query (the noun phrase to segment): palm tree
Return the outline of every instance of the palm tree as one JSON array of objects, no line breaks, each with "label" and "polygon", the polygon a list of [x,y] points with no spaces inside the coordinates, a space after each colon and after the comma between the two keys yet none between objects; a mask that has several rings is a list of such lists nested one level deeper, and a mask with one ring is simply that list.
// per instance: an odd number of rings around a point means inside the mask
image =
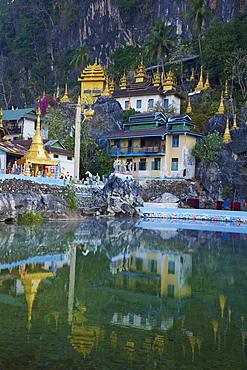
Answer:
[{"label": "palm tree", "polygon": [[86,43],[84,42],[82,46],[78,47],[74,56],[70,63],[70,65],[75,65],[76,70],[81,71],[85,64],[89,64],[91,61],[91,56]]},{"label": "palm tree", "polygon": [[147,35],[144,45],[147,49],[148,53],[149,53],[151,58],[157,58],[157,62],[161,62],[162,66],[162,70],[164,74],[164,59],[169,55],[171,50],[174,46],[174,42],[176,38],[170,36],[173,30],[173,28],[168,28],[168,27],[160,18],[154,26],[150,28],[151,32],[151,33]]},{"label": "palm tree", "polygon": [[198,37],[198,43],[201,61],[202,65],[203,63],[202,51],[201,44],[201,36],[203,27],[208,17],[213,17],[213,13],[205,8],[205,7],[207,0],[190,0],[190,4],[191,8],[184,15],[189,21],[194,23],[193,30],[197,35]]}]

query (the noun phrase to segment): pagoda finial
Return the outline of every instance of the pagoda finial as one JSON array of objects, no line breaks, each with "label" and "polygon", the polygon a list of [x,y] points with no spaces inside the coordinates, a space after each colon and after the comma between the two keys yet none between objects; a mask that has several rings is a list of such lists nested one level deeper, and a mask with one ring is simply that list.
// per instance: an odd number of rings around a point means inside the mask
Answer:
[{"label": "pagoda finial", "polygon": [[224,97],[225,99],[229,99],[229,93],[228,84],[228,80],[226,80],[225,85]]},{"label": "pagoda finial", "polygon": [[167,74],[165,78],[165,80],[162,85],[163,85],[163,89],[166,90],[176,90],[176,88],[177,86],[175,77],[171,70],[167,73]]},{"label": "pagoda finial", "polygon": [[158,67],[157,70],[154,76],[154,80],[153,85],[155,86],[159,86],[161,83],[161,75]]},{"label": "pagoda finial", "polygon": [[200,77],[199,81],[195,89],[195,92],[198,92],[204,89],[203,76],[203,66],[201,66]]},{"label": "pagoda finial", "polygon": [[207,76],[206,81],[204,85],[204,89],[211,89],[211,86],[209,80],[209,73],[207,73]]},{"label": "pagoda finial", "polygon": [[138,67],[138,68],[136,72],[135,79],[137,83],[142,82],[144,82],[145,79],[147,79],[147,75],[145,69],[145,67],[143,63],[143,60],[142,60]]},{"label": "pagoda finial", "polygon": [[126,72],[125,72],[120,81],[120,89],[126,89],[127,87],[127,77]]},{"label": "pagoda finial", "polygon": [[110,79],[109,86],[109,90],[111,94],[113,94],[115,90],[115,82],[113,78],[111,81]]},{"label": "pagoda finial", "polygon": [[197,81],[197,78],[196,80],[195,75],[194,68],[192,68],[192,70],[191,75],[189,80],[192,81]]},{"label": "pagoda finial", "polygon": [[60,102],[65,103],[63,102],[70,103],[72,102],[69,97],[68,94],[68,86],[69,85],[65,84],[65,90],[64,95],[60,100]]},{"label": "pagoda finial", "polygon": [[186,111],[186,113],[191,113],[192,112],[192,108],[189,94],[188,97],[188,103]]},{"label": "pagoda finial", "polygon": [[223,142],[226,143],[227,143],[231,141],[231,137],[229,127],[229,119],[227,116],[226,126],[225,131],[223,137]]},{"label": "pagoda finial", "polygon": [[225,114],[224,100],[223,95],[223,91],[221,95],[221,100],[219,108],[217,113],[215,114]]},{"label": "pagoda finial", "polygon": [[233,125],[231,129],[232,130],[237,129],[238,128],[237,123],[237,116],[238,115],[234,114],[234,120]]}]

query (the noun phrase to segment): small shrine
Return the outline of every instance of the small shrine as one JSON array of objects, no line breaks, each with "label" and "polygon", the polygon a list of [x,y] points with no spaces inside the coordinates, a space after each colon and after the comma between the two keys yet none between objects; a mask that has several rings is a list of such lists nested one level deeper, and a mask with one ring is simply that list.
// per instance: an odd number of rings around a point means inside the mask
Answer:
[{"label": "small shrine", "polygon": [[226,126],[225,131],[223,137],[223,142],[226,143],[230,142],[231,140],[231,138],[229,126],[229,119],[227,116]]},{"label": "small shrine", "polygon": [[223,94],[222,92],[221,99],[221,100],[219,108],[216,114],[225,114],[225,110],[224,101]]},{"label": "small shrine", "polygon": [[198,92],[204,89],[203,74],[203,67],[201,66],[200,78],[198,83],[195,89],[195,92]]},{"label": "small shrine", "polygon": [[94,94],[97,96],[103,95],[102,94],[106,88],[108,77],[107,73],[103,67],[99,64],[98,65],[97,61],[92,65],[90,65],[85,68],[78,79],[78,80],[81,84],[81,97],[82,97],[86,94]]},{"label": "small shrine", "polygon": [[37,113],[37,118],[36,131],[32,141],[30,149],[29,149],[27,154],[17,161],[18,164],[23,164],[24,166],[24,173],[26,176],[30,176],[30,168],[32,164],[34,167],[34,177],[40,176],[39,175],[39,168],[41,165],[44,169],[45,166],[54,166],[58,165],[58,161],[53,161],[49,156],[45,148],[41,134],[40,129],[40,121],[41,113],[40,108],[39,106]]},{"label": "small shrine", "polygon": [[167,73],[167,74],[164,81],[163,82],[163,89],[166,90],[176,90],[177,86],[176,80],[174,75],[171,70]]}]

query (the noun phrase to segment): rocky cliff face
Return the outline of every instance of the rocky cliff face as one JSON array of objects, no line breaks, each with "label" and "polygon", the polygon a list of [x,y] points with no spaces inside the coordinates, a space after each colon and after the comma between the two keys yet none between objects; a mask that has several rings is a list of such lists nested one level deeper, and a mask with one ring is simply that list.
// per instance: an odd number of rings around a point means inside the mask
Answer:
[{"label": "rocky cliff face", "polygon": [[[107,66],[109,62],[109,57],[116,47],[124,45],[139,45],[143,43],[144,39],[150,28],[160,18],[169,25],[175,26],[177,37],[185,38],[191,35],[191,25],[184,19],[183,15],[189,8],[189,0],[177,0],[173,1],[165,0],[152,0],[135,1],[135,7],[131,8],[132,4],[129,0],[122,1],[102,0],[73,0],[76,7],[79,19],[77,24],[71,28],[63,27],[53,31],[57,33],[58,49],[65,49],[69,48],[74,49],[79,46],[85,41],[87,43],[94,58],[98,58],[101,63]],[[218,19],[224,23],[230,20],[236,15],[247,10],[247,0],[207,0],[207,6],[215,15]],[[60,25],[62,22],[63,12],[61,9],[60,14]]]}]

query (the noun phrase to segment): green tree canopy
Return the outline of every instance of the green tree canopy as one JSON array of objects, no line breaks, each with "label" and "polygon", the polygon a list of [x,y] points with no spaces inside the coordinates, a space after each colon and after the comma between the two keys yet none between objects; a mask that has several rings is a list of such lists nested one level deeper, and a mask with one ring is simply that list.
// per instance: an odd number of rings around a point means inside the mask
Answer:
[{"label": "green tree canopy", "polygon": [[197,35],[198,39],[198,43],[201,60],[202,65],[203,63],[203,59],[201,43],[201,37],[203,26],[205,25],[207,18],[212,17],[213,17],[213,13],[205,8],[207,1],[208,0],[190,0],[190,6],[191,8],[186,12],[184,16],[190,21],[188,22],[193,22],[193,30]]},{"label": "green tree canopy", "polygon": [[192,150],[192,155],[202,160],[204,159],[208,161],[212,161],[215,160],[218,148],[222,145],[223,141],[222,140],[222,136],[218,133],[213,133],[215,134],[210,134],[201,139],[197,141],[195,146]]},{"label": "green tree canopy", "polygon": [[75,54],[70,63],[70,65],[75,65],[75,67],[77,71],[81,71],[85,65],[88,65],[91,61],[91,56],[87,46],[86,42],[84,42],[83,45],[77,48]]},{"label": "green tree canopy", "polygon": [[154,26],[150,28],[151,33],[147,35],[145,41],[144,45],[149,53],[151,59],[156,58],[157,62],[162,64],[162,69],[164,74],[164,60],[170,53],[174,46],[175,39],[176,38],[172,37],[173,28],[169,28],[160,18]]}]

